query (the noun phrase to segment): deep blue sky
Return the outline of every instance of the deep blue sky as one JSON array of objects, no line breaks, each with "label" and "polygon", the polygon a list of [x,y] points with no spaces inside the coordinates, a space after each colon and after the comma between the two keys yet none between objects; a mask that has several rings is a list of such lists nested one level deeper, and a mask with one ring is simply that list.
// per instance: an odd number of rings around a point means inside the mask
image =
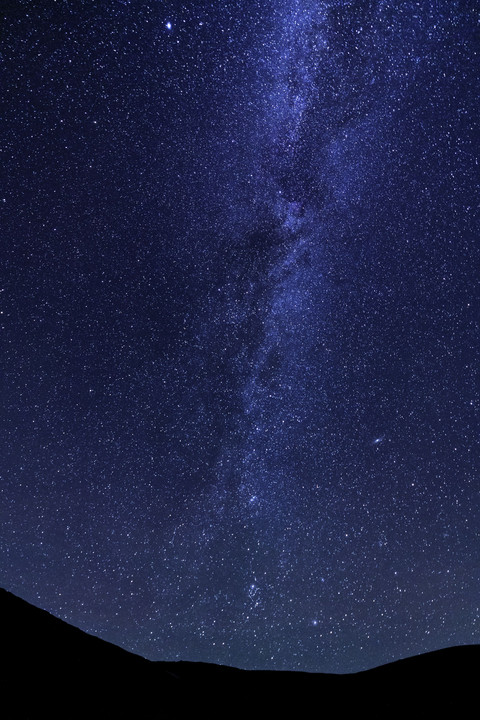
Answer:
[{"label": "deep blue sky", "polygon": [[220,662],[241,667],[351,672],[440,647],[480,642],[480,387],[479,383],[480,251],[478,219],[479,5],[473,1],[247,0],[169,2],[132,0],[19,2],[1,4],[0,314],[0,548],[2,584],[11,591],[86,630],[152,659]]}]

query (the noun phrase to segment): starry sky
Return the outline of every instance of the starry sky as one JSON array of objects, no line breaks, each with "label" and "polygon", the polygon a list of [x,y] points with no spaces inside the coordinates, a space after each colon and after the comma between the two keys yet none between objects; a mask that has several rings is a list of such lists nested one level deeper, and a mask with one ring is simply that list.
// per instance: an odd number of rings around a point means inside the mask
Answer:
[{"label": "starry sky", "polygon": [[446,646],[480,642],[480,342],[479,142],[480,6],[476,0],[108,0],[99,4],[83,0],[13,0],[0,4],[2,85],[0,120],[0,583],[7,589],[79,627],[151,659],[206,661],[250,668],[348,673]]}]

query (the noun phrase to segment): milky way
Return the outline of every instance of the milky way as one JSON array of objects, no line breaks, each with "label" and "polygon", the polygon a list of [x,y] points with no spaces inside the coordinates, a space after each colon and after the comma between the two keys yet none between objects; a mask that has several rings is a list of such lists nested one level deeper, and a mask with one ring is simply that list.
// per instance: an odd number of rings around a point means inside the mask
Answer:
[{"label": "milky way", "polygon": [[2,404],[0,441],[2,582],[7,589],[86,630],[152,659],[218,662],[248,668],[351,672],[441,647],[480,642],[479,328],[480,310],[478,219],[478,3],[465,1],[270,0],[266,2],[107,2],[97,9],[81,2],[42,4],[25,0],[3,11],[0,51],[7,88],[2,102],[1,259]]}]

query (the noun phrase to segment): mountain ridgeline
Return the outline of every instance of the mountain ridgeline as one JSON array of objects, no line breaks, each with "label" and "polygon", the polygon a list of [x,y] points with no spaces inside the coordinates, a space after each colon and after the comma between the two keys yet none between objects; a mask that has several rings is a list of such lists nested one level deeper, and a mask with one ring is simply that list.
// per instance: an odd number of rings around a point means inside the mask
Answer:
[{"label": "mountain ridgeline", "polygon": [[52,718],[109,717],[159,718],[184,715],[206,714],[210,717],[227,717],[232,710],[248,712],[250,717],[264,716],[265,712],[303,717],[313,713],[329,718],[331,714],[362,711],[398,718],[406,712],[454,712],[459,717],[473,703],[480,659],[480,646],[474,645],[449,648],[407,659],[356,674],[342,675],[295,672],[251,671],[200,663],[182,662],[152,662],[95,637],[91,636],[4,590],[0,590],[0,597],[3,679],[1,713],[6,719],[46,717]]}]

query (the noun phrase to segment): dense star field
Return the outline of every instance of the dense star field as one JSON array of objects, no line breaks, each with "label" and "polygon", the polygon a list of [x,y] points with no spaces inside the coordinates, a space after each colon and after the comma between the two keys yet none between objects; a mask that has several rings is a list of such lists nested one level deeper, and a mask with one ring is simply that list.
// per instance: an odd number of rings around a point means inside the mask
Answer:
[{"label": "dense star field", "polygon": [[190,0],[12,1],[1,4],[0,58],[2,65],[0,236],[1,413],[0,417],[1,585],[79,627],[152,659],[218,662],[248,668],[351,672],[445,646],[480,642],[480,246],[478,220],[480,3],[457,0]]}]

